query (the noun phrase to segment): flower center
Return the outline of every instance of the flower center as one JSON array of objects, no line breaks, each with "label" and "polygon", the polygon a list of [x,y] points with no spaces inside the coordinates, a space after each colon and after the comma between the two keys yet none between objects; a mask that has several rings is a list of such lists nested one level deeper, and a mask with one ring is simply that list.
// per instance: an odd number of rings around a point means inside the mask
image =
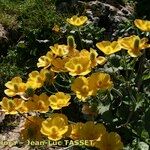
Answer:
[{"label": "flower center", "polygon": [[87,93],[89,91],[89,87],[86,85],[85,84],[82,88],[83,93]]},{"label": "flower center", "polygon": [[103,82],[102,81],[98,81],[97,83],[97,87],[100,88],[102,86]]},{"label": "flower center", "polygon": [[138,51],[139,49],[139,43],[140,43],[139,39],[136,39],[134,43],[134,51]]},{"label": "flower center", "polygon": [[13,101],[11,100],[9,101],[8,102],[8,107],[9,111],[12,111],[14,108],[15,107]]},{"label": "flower center", "polygon": [[96,57],[95,53],[91,53],[90,56],[90,60],[93,61],[97,58]]},{"label": "flower center", "polygon": [[40,100],[38,103],[37,109],[44,109],[45,107],[45,106],[44,102]]},{"label": "flower center", "polygon": [[76,70],[78,73],[82,72],[82,70],[83,68],[81,64],[77,64],[76,66]]},{"label": "flower center", "polygon": [[15,92],[18,92],[18,87],[15,83],[14,85],[14,88]]}]

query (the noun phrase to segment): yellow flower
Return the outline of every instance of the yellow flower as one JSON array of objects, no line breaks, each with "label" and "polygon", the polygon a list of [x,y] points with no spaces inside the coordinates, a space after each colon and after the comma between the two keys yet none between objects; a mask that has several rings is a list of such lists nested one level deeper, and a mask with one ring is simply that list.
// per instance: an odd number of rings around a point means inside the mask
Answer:
[{"label": "yellow flower", "polygon": [[85,123],[82,128],[81,133],[81,139],[88,140],[97,140],[101,138],[102,136],[106,131],[106,129],[104,125],[99,123],[98,124],[94,124],[94,122],[90,121],[89,121]]},{"label": "yellow flower", "polygon": [[43,79],[41,79],[40,74],[38,71],[31,71],[33,72],[29,73],[29,77],[27,82],[28,86],[34,89],[41,87],[42,87],[43,83]]},{"label": "yellow flower", "polygon": [[65,67],[66,62],[70,59],[66,57],[64,58],[57,58],[52,61],[52,65],[51,70],[55,72],[67,72],[68,71]]},{"label": "yellow flower", "polygon": [[40,67],[44,67],[44,69],[48,68],[51,64],[52,60],[54,60],[56,56],[54,55],[52,51],[48,51],[46,55],[47,56],[41,56],[38,60],[37,67],[39,68]]},{"label": "yellow flower", "polygon": [[49,97],[44,93],[40,94],[39,96],[37,95],[33,95],[33,97],[27,101],[27,106],[29,110],[30,111],[34,111],[32,112],[36,111],[35,112],[45,113],[49,111],[49,103],[48,99]]},{"label": "yellow flower", "polygon": [[36,71],[31,71],[33,72],[29,73],[29,77],[27,83],[26,83],[29,88],[33,88],[34,89],[42,87],[47,78],[47,74],[51,72],[46,69],[42,69],[40,72]]},{"label": "yellow flower", "polygon": [[103,41],[101,42],[100,42],[96,44],[97,48],[101,50],[104,54],[109,55],[117,52],[121,50],[121,48],[117,41],[109,42],[111,41]]},{"label": "yellow flower", "polygon": [[89,78],[89,84],[92,89],[94,89],[94,91],[101,90],[108,90],[112,88],[113,84],[110,78],[110,75],[106,73],[98,72],[97,73],[93,73]]},{"label": "yellow flower", "polygon": [[50,48],[52,51],[56,56],[65,56],[69,53],[68,46],[66,45],[61,45],[55,44],[54,46],[50,46]]},{"label": "yellow flower", "polygon": [[4,114],[12,114],[10,115],[18,114],[18,112],[23,113],[28,112],[28,110],[26,106],[24,101],[21,99],[16,98],[14,99],[9,99],[5,97],[4,97],[0,103],[1,106],[3,111],[6,113]]},{"label": "yellow flower", "polygon": [[79,17],[75,15],[76,16],[72,16],[72,17],[67,19],[67,22],[71,24],[72,25],[76,26],[80,26],[86,23],[88,19],[86,16],[81,16]]},{"label": "yellow flower", "polygon": [[98,140],[94,145],[96,145],[94,146],[100,149],[101,150],[122,150],[123,148],[123,142],[122,144],[121,139],[120,137],[117,133],[113,132],[108,133],[107,131],[105,134],[103,134],[99,142]]},{"label": "yellow flower", "polygon": [[19,77],[15,77],[10,81],[9,81],[4,85],[9,89],[7,89],[3,92],[8,96],[12,97],[17,95],[21,95],[25,92],[26,88],[26,84],[21,81],[23,80]]},{"label": "yellow flower", "polygon": [[93,90],[90,86],[88,79],[89,78],[83,77],[79,77],[75,79],[71,85],[71,90],[76,93],[77,98],[82,101],[85,102],[87,98],[91,96],[93,94]]},{"label": "yellow flower", "polygon": [[85,49],[81,50],[80,55],[82,57],[87,57],[89,60],[91,64],[89,65],[93,68],[95,67],[99,64],[100,65],[102,65],[106,62],[106,58],[101,56],[98,56],[98,53],[96,52],[97,51],[92,48],[90,48],[90,52],[86,50]]},{"label": "yellow flower", "polygon": [[79,122],[77,123],[69,125],[71,126],[71,132],[69,137],[74,140],[78,140],[81,139],[81,134],[82,128],[84,124],[85,123],[81,123]]},{"label": "yellow flower", "polygon": [[91,73],[90,62],[89,60],[86,56],[84,59],[81,57],[73,57],[75,58],[71,58],[65,65],[66,69],[68,70],[70,75],[72,76],[81,75],[87,75],[90,71]]},{"label": "yellow flower", "polygon": [[150,21],[146,20],[136,19],[134,21],[135,26],[141,30],[144,31],[150,32]]},{"label": "yellow flower", "polygon": [[128,37],[126,37],[118,39],[118,41],[123,49],[128,50],[128,54],[132,57],[137,57],[141,55],[141,50],[145,49],[150,47],[150,44],[146,43],[149,41],[147,40],[149,39],[145,38],[140,39],[140,37],[135,35]]},{"label": "yellow flower", "polygon": [[95,142],[98,140],[100,140],[103,135],[104,133],[105,135],[106,130],[105,126],[103,124],[97,123],[99,124],[94,124],[94,122],[90,121],[89,121],[85,123],[80,123],[80,122],[75,124],[71,124],[71,128],[72,128],[70,136],[71,139],[76,140],[90,140],[93,142],[89,143],[89,146],[94,146]]},{"label": "yellow flower", "polygon": [[55,24],[53,28],[52,27],[52,31],[59,32],[60,31],[60,27],[59,26]]},{"label": "yellow flower", "polygon": [[70,104],[69,99],[70,101],[71,97],[69,94],[66,94],[62,92],[58,92],[54,95],[52,95],[49,97],[50,107],[54,110],[58,110],[62,108],[63,107],[65,107],[69,105]]},{"label": "yellow flower", "polygon": [[57,114],[52,114],[49,118],[42,122],[42,127],[40,131],[41,131],[41,133],[49,137],[47,138],[50,140],[56,141],[59,140],[64,137],[65,137],[69,129],[68,120],[66,116],[62,114],[59,114],[55,113]]},{"label": "yellow flower", "polygon": [[40,131],[41,127],[42,120],[43,122],[44,120],[44,119],[34,116],[29,116],[24,125],[24,129],[22,130],[21,131],[20,136],[21,140],[26,141],[27,139],[32,140],[40,140],[42,139],[42,135]]}]

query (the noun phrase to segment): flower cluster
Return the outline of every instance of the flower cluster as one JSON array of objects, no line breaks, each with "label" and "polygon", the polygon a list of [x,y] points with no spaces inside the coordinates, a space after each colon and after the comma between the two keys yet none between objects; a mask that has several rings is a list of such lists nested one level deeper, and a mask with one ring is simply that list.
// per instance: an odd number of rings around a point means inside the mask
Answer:
[{"label": "flower cluster", "polygon": [[70,136],[71,138],[75,140],[77,139],[92,140],[92,144],[91,142],[89,146],[93,146],[103,150],[109,150],[107,149],[114,150],[121,150],[123,148],[123,144],[120,137],[117,133],[113,132],[107,132],[105,127],[104,125],[100,123],[94,124],[94,122],[90,121],[89,121],[85,123],[79,123],[73,124],[71,125],[72,129]]},{"label": "flower cluster", "polygon": [[86,78],[87,77],[77,77],[74,81],[71,86],[72,92],[73,90],[76,94],[76,95],[80,100],[85,101],[88,97],[93,95],[94,96],[95,96],[98,90],[110,90],[112,88],[113,84],[110,78],[110,75],[106,73],[98,72],[96,73],[94,73],[90,76]]},{"label": "flower cluster", "polygon": [[107,41],[103,41],[96,44],[96,45],[104,54],[109,55],[117,52],[123,50],[121,49],[127,50],[128,54],[132,57],[137,57],[141,55],[141,51],[144,49],[146,49],[150,47],[150,44],[148,44],[148,39],[146,38],[142,38],[142,40],[139,36],[133,35],[131,36],[117,39],[119,40],[117,41],[112,41],[114,42]]},{"label": "flower cluster", "polygon": [[[19,77],[15,77],[10,81],[8,81],[5,85],[7,89],[3,92],[10,98],[4,97],[0,103],[2,110],[7,114],[22,114],[26,119],[23,130],[21,132],[21,140],[32,139],[37,140],[44,138],[48,138],[49,140],[56,141],[67,138],[74,140],[93,140],[88,146],[92,146],[102,150],[121,150],[123,146],[120,135],[115,132],[108,132],[105,126],[105,122],[101,123],[97,123],[93,121],[70,123],[66,115],[58,112],[65,107],[69,107],[73,100],[76,100],[84,106],[83,110],[84,114],[95,114],[96,111],[91,111],[89,105],[96,101],[93,97],[97,98],[99,93],[105,93],[110,94],[110,92],[114,86],[113,78],[111,76],[108,72],[100,70],[107,62],[110,55],[116,53],[120,53],[120,51],[125,50],[132,57],[140,57],[143,53],[142,51],[150,47],[150,45],[147,38],[141,38],[137,35],[133,35],[128,37],[122,37],[115,41],[104,41],[98,42],[95,46],[99,50],[91,48],[89,50],[85,49],[78,50],[73,36],[68,36],[67,40],[67,44],[55,44],[49,47],[49,51],[38,59],[37,67],[42,69],[38,71],[36,70],[30,72],[26,81],[24,81]],[[74,17],[66,19],[68,23],[79,28],[87,22],[87,16],[72,16]],[[59,75],[64,79],[65,77],[69,78],[67,90],[71,92],[61,92],[65,90],[58,90],[55,86],[56,80]],[[150,22],[138,19],[137,18],[134,22],[137,27],[143,31],[150,31]],[[46,119],[39,117],[39,113],[48,114],[48,118]],[[54,88],[55,92],[50,91],[45,87]],[[34,116],[29,116],[29,114],[34,112]],[[104,53],[102,57],[100,52]],[[43,89],[47,91],[43,93]],[[56,113],[52,112],[56,111]]]},{"label": "flower cluster", "polygon": [[44,120],[38,117],[33,116],[28,118],[25,123],[24,127],[25,127],[21,132],[21,138],[25,140],[27,137],[31,139],[41,139],[43,135],[44,136],[48,137],[48,139],[53,141],[57,141],[63,138],[69,138],[73,140],[89,140],[91,141],[88,146],[96,147],[103,150],[108,150],[108,148],[111,150],[120,150],[123,148],[123,144],[121,141],[121,137],[115,132],[107,132],[105,127],[103,124],[99,123],[95,124],[94,122],[90,121],[83,123],[80,122],[71,124],[68,123],[68,118],[63,114],[62,114],[55,113],[51,115],[45,120]]},{"label": "flower cluster", "polygon": [[37,64],[38,68],[39,67],[49,68],[51,71],[58,73],[63,72],[70,72],[68,73],[72,76],[82,75],[86,75],[92,71],[90,70],[98,65],[102,65],[106,62],[106,58],[98,55],[97,51],[91,48],[90,51],[84,49],[80,51],[78,50],[74,47],[75,43],[74,42],[72,47],[72,41],[74,41],[73,36],[71,39],[69,36],[68,45],[61,45],[55,44],[54,46],[50,46],[51,51],[48,52],[45,56],[41,56],[39,59],[39,61]]},{"label": "flower cluster", "polygon": [[39,95],[34,94],[34,95],[27,100],[25,100],[22,98],[15,98],[11,99],[4,97],[0,103],[3,111],[5,111],[6,114],[16,114],[21,113],[36,112],[45,113],[49,111],[50,109],[54,110],[58,110],[64,107],[67,107],[70,103],[69,101],[71,97],[69,94],[66,94],[62,92],[58,92],[54,94],[56,95],[47,96],[45,93],[43,93]]}]

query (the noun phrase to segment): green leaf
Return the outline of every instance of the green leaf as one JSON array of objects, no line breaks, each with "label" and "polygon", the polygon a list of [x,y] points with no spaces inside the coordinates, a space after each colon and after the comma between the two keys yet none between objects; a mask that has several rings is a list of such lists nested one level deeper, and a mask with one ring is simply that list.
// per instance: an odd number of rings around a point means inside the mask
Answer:
[{"label": "green leaf", "polygon": [[25,41],[20,41],[17,46],[20,48],[26,48]]},{"label": "green leaf", "polygon": [[150,72],[149,74],[143,75],[142,78],[143,80],[147,80],[150,79]]},{"label": "green leaf", "polygon": [[139,142],[138,145],[139,150],[149,150],[149,145],[143,142]]},{"label": "green leaf", "polygon": [[123,97],[123,96],[120,90],[118,89],[113,88],[112,91],[113,91],[118,95],[121,97]]},{"label": "green leaf", "polygon": [[138,101],[137,103],[136,101],[135,110],[136,111],[138,109],[143,106],[144,101]]},{"label": "green leaf", "polygon": [[150,136],[150,107],[145,113],[145,119],[144,117],[145,124],[145,128],[149,134]]},{"label": "green leaf", "polygon": [[111,105],[107,105],[105,106],[101,104],[98,106],[98,111],[101,115],[102,114],[107,111],[109,110],[110,106]]},{"label": "green leaf", "polygon": [[107,110],[109,111],[105,111],[102,115],[102,119],[105,121],[103,122],[114,122],[114,119],[111,111]]}]

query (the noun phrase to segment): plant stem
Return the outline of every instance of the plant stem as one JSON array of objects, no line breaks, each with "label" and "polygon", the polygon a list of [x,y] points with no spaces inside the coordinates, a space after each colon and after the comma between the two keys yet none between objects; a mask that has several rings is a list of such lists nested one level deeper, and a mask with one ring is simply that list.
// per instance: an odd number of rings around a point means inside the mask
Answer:
[{"label": "plant stem", "polygon": [[139,92],[141,90],[142,82],[142,76],[144,69],[144,64],[145,56],[145,52],[141,57],[139,61],[139,67],[137,72],[137,76],[135,80],[136,80],[138,89]]},{"label": "plant stem", "polygon": [[78,26],[77,30],[80,41],[81,49],[83,49],[82,38],[80,32],[80,28]]},{"label": "plant stem", "polygon": [[15,111],[19,112],[17,113],[29,121],[33,123],[34,123],[34,122],[30,120],[30,119],[23,114],[18,111],[18,110]]},{"label": "plant stem", "polygon": [[52,94],[56,93],[49,90],[44,86],[43,87],[46,91],[47,92],[51,94]]}]

